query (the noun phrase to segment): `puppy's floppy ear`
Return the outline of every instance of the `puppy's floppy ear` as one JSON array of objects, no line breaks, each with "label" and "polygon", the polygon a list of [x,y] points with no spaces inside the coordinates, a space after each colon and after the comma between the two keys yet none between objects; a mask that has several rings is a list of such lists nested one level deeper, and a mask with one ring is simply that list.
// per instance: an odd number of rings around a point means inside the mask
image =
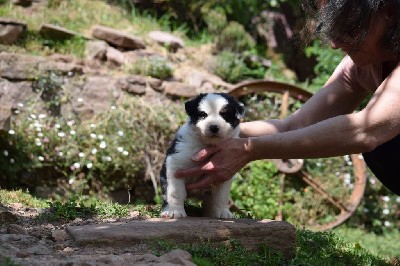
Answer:
[{"label": "puppy's floppy ear", "polygon": [[185,102],[185,110],[188,116],[192,116],[196,114],[198,110],[198,108],[199,102],[207,95],[204,93],[202,93],[200,94],[194,98]]}]

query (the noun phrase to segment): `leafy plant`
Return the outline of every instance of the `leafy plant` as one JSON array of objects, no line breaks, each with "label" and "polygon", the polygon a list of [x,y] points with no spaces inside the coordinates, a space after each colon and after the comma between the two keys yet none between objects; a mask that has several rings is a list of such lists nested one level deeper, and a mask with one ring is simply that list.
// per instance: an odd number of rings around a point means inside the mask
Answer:
[{"label": "leafy plant", "polygon": [[306,48],[305,52],[307,56],[316,56],[317,63],[314,68],[314,72],[317,76],[312,80],[311,87],[315,91],[322,87],[328,79],[342,59],[344,55],[340,50],[335,50],[328,47],[324,46],[322,42],[318,40],[315,40],[312,45]]},{"label": "leafy plant", "polygon": [[236,83],[243,80],[250,79],[258,78],[259,79],[263,78],[265,73],[265,69],[260,65],[252,66],[255,68],[251,68],[245,63],[243,58],[238,55],[228,51],[224,51],[217,55],[215,64],[213,72],[224,80],[231,83]]},{"label": "leafy plant", "polygon": [[246,31],[242,25],[236,22],[230,22],[216,38],[215,43],[216,49],[219,51],[228,51],[238,53],[254,49],[255,47],[255,42],[251,36]]},{"label": "leafy plant", "polygon": [[160,79],[166,79],[172,76],[173,72],[173,68],[171,64],[165,58],[158,56],[154,56],[150,57],[146,57],[140,58],[131,66],[127,68],[129,72],[146,76],[149,76]]}]

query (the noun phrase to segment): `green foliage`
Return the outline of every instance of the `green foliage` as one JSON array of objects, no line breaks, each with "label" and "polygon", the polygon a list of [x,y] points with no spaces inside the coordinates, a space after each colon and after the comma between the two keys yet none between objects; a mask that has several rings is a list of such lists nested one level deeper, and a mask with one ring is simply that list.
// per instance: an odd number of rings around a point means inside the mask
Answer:
[{"label": "green foliage", "polygon": [[383,186],[375,176],[368,170],[367,175],[367,180],[366,189],[364,198],[356,212],[349,220],[347,224],[351,227],[359,228],[360,226],[364,229],[380,235],[386,233],[390,233],[396,230],[399,234],[400,222],[399,218],[400,216],[400,196],[396,195]]},{"label": "green foliage", "polygon": [[31,177],[30,184],[40,176],[39,182],[54,182],[58,180],[64,180],[63,189],[74,191],[90,190],[94,188],[112,190],[138,186],[143,182],[144,160],[145,151],[157,150],[160,154],[164,154],[170,140],[179,126],[183,121],[184,117],[181,105],[175,105],[171,102],[170,106],[156,106],[148,104],[139,97],[126,98],[124,103],[117,107],[113,106],[108,112],[104,112],[91,122],[83,122],[76,118],[51,117],[43,113],[37,113],[37,108],[31,106],[21,107],[15,117],[12,129],[0,141],[0,176],[10,182],[18,183],[21,176],[27,175]]},{"label": "green foliage", "polygon": [[242,25],[236,22],[230,22],[216,38],[215,41],[216,49],[219,51],[228,51],[238,53],[254,49],[255,47],[255,42],[251,36],[246,31]]},{"label": "green foliage", "polygon": [[243,248],[236,240],[232,239],[225,241],[224,245],[213,243],[179,244],[175,244],[168,241],[160,241],[154,244],[152,248],[156,254],[160,255],[178,248],[185,250],[192,254],[194,262],[198,265],[298,265],[358,265],[362,266],[367,265],[395,265],[379,256],[370,253],[359,245],[345,242],[343,239],[330,232],[313,232],[301,229],[297,229],[296,252],[295,258],[286,261],[281,254],[274,252],[266,245],[262,244],[257,252],[252,252]]},{"label": "green foliage", "polygon": [[215,36],[219,35],[224,29],[228,24],[227,17],[226,19],[225,11],[222,9],[211,9],[213,10],[208,10],[204,12],[205,21],[207,25],[208,30],[211,34]]},{"label": "green foliage", "polygon": [[172,65],[168,61],[168,60],[162,57],[158,56],[154,56],[150,57],[146,57],[140,58],[131,66],[129,66],[127,70],[132,73],[147,76],[149,76],[160,79],[166,79],[172,76],[173,72]]},{"label": "green foliage", "polygon": [[312,80],[311,87],[315,92],[324,85],[342,59],[344,55],[341,50],[335,50],[328,47],[324,46],[322,42],[316,39],[311,46],[306,48],[305,52],[308,57],[315,56],[318,64],[314,67],[314,72],[317,76]]},{"label": "green foliage", "polygon": [[28,190],[24,191],[20,189],[16,190],[8,190],[0,189],[0,203],[5,204],[20,203],[24,206],[26,207],[37,208],[44,208],[49,207],[49,203],[45,200],[34,197],[30,194]]},{"label": "green foliage", "polygon": [[32,85],[33,91],[39,94],[40,98],[46,103],[46,107],[50,114],[58,116],[60,113],[62,94],[62,86],[64,82],[63,76],[58,74],[54,72],[50,72],[46,75],[38,78]]},{"label": "green foliage", "polygon": [[64,202],[56,201],[50,203],[50,208],[48,212],[37,218],[42,219],[44,218],[51,221],[66,220],[66,221],[73,220],[77,218],[86,218],[96,216],[102,218],[126,217],[129,213],[127,206],[125,206],[110,202],[99,201],[98,199],[85,197],[81,196],[73,196]]},{"label": "green foliage", "polygon": [[278,209],[278,202],[280,190],[279,179],[277,176],[277,170],[273,163],[266,161],[255,161],[242,169],[239,174],[237,174],[233,182],[231,192],[231,197],[239,208],[240,209],[249,212],[250,216],[258,218],[272,218],[276,216]]},{"label": "green foliage", "polygon": [[220,77],[224,80],[231,83],[236,83],[248,79],[262,79],[265,73],[265,69],[260,65],[256,65],[251,67],[246,64],[243,58],[231,52],[227,51],[224,51],[217,55],[215,64],[214,69],[214,73]]},{"label": "green foliage", "polygon": [[393,230],[384,234],[377,234],[373,233],[361,228],[357,228],[346,226],[342,226],[334,229],[333,233],[343,239],[350,244],[358,245],[366,249],[370,252],[376,256],[379,256],[388,259],[397,257],[400,262],[400,230]]},{"label": "green foliage", "polygon": [[331,232],[313,232],[305,230],[297,230],[297,249],[296,258],[291,261],[290,265],[358,265],[362,266],[367,265],[392,265],[380,257],[373,255],[360,246],[348,243]]},{"label": "green foliage", "polygon": [[223,245],[216,243],[212,243],[208,242],[191,244],[177,244],[167,241],[160,241],[153,246],[154,252],[160,254],[176,249],[182,249],[188,251],[193,257],[193,262],[200,263],[195,265],[272,265],[282,265],[285,261],[281,253],[273,252],[267,245],[260,245],[258,252],[250,251],[244,248],[239,242],[234,239],[229,240],[225,241]]}]

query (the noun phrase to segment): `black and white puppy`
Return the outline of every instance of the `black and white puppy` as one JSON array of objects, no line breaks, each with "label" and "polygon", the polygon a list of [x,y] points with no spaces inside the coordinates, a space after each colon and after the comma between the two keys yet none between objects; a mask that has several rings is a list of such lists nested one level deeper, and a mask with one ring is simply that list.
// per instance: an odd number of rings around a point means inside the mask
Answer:
[{"label": "black and white puppy", "polygon": [[[188,118],[186,122],[178,131],[175,138],[172,143],[167,152],[166,158],[160,174],[160,179],[164,201],[161,216],[172,218],[182,218],[187,216],[184,207],[184,202],[188,195],[184,185],[187,183],[195,182],[200,177],[194,177],[182,179],[177,179],[174,175],[177,170],[193,167],[197,164],[190,159],[194,154],[207,146],[219,143],[224,140],[230,138],[234,138],[239,136],[239,123],[244,113],[244,109],[243,105],[227,94],[221,93],[211,93],[207,94],[201,94],[185,103],[185,108]],[[224,218],[232,218],[232,214],[229,210],[230,187],[233,179],[227,181],[209,189],[197,191],[196,196],[203,200],[203,207],[204,215],[209,217]]]}]

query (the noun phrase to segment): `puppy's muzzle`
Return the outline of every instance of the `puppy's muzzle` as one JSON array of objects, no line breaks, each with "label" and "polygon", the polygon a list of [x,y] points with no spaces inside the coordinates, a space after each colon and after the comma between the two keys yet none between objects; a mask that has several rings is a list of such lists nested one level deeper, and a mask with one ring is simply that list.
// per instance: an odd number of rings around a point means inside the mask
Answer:
[{"label": "puppy's muzzle", "polygon": [[219,132],[220,128],[218,125],[210,125],[209,128],[210,132],[214,134],[217,134]]}]

